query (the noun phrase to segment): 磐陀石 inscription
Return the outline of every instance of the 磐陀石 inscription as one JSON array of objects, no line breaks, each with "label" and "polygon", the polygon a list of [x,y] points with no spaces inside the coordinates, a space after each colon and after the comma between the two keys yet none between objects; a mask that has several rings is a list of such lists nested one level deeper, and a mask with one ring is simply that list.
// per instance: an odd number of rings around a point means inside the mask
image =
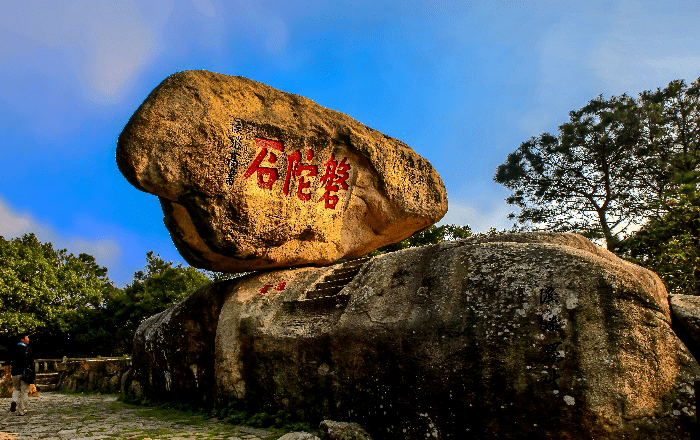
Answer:
[{"label": "\u78d0\u9640\u77f3 inscription", "polygon": [[[272,190],[275,184],[280,178],[278,169],[274,166],[278,163],[278,155],[274,152],[285,153],[285,147],[282,141],[268,139],[256,137],[255,142],[260,150],[241,178],[245,180],[256,174],[257,187],[267,190]],[[306,201],[311,200],[314,190],[309,179],[318,176],[318,165],[311,163],[315,155],[313,149],[307,149],[303,157],[306,162],[302,162],[302,155],[300,151],[296,150],[286,156],[287,160],[286,174],[282,188],[282,192],[285,196],[289,195],[292,182],[296,182],[296,196],[299,200]],[[325,192],[316,202],[325,202],[325,209],[335,209],[339,199],[337,194],[341,190],[345,191],[349,188],[348,183],[350,167],[347,157],[343,157],[339,163],[332,152],[330,157],[325,163],[325,173],[318,179]]]}]

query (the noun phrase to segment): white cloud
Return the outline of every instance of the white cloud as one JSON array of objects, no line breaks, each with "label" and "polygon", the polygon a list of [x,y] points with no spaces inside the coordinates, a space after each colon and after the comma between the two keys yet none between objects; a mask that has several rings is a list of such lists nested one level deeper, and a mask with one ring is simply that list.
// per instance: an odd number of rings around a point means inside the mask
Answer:
[{"label": "white cloud", "polygon": [[111,269],[120,263],[122,255],[121,247],[118,241],[112,237],[93,240],[80,237],[69,237],[59,233],[52,227],[36,220],[30,213],[17,213],[6,203],[0,199],[0,236],[10,239],[18,237],[26,233],[34,233],[41,242],[51,242],[55,249],[65,248],[73,254],[86,253],[95,257],[98,263]]},{"label": "white cloud", "polygon": [[700,10],[693,2],[671,4],[625,0],[619,0],[612,2],[594,2],[556,13],[552,23],[544,29],[533,51],[538,60],[536,100],[528,111],[518,121],[519,127],[534,135],[550,129],[566,121],[568,112],[581,107],[599,94],[606,96],[626,94],[635,96],[642,91],[666,86],[673,79],[684,79],[691,83],[700,73],[700,48],[697,44],[700,33],[697,23]]},{"label": "white cloud", "polygon": [[85,0],[47,2],[4,2],[0,29],[6,40],[0,47],[0,63],[12,56],[41,56],[47,48],[52,52],[59,49],[66,58],[65,66],[48,65],[40,67],[56,73],[60,69],[71,69],[70,64],[76,64],[75,72],[62,72],[76,75],[86,96],[93,101],[107,103],[118,100],[137,75],[144,67],[155,52],[158,29],[163,20],[149,21],[144,18],[140,9],[134,1],[104,2]]},{"label": "white cloud", "polygon": [[649,3],[641,8],[637,1],[620,0],[607,26],[597,34],[595,47],[588,56],[588,66],[595,74],[601,88],[608,94],[616,94],[627,93],[633,96],[642,91],[666,86],[671,80],[678,79],[694,80],[700,71],[700,49],[697,45],[697,40],[700,36],[697,21],[700,10],[694,2],[670,4],[659,4]]},{"label": "white cloud", "polygon": [[31,227],[34,222],[30,219],[28,214],[18,214],[11,211],[7,205],[0,201],[0,236],[11,237],[15,237],[31,231]]},{"label": "white cloud", "polygon": [[494,206],[486,204],[477,205],[466,202],[450,200],[448,211],[438,224],[445,224],[468,225],[475,232],[486,232],[492,227],[499,229],[509,229],[513,222],[507,219],[507,215],[513,210],[504,202]]},{"label": "white cloud", "polygon": [[204,15],[211,18],[215,17],[217,14],[217,10],[214,4],[209,0],[192,0],[192,3],[197,10]]}]

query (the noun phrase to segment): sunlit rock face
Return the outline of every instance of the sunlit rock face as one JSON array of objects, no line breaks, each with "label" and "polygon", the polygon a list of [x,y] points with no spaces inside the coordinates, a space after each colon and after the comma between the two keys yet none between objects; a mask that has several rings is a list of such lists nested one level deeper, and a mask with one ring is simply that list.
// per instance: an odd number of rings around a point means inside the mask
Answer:
[{"label": "sunlit rock face", "polygon": [[286,93],[248,79],[201,71],[185,71],[170,76],[153,91],[131,118],[118,139],[117,162],[120,170],[133,185],[160,198],[166,225],[178,250],[191,265],[217,271],[234,272],[312,264],[329,264],[341,258],[360,256],[384,245],[399,241],[438,221],[447,212],[447,198],[443,183],[431,164],[405,144],[368,127],[341,113],[324,108],[306,98]]},{"label": "sunlit rock face", "polygon": [[[140,327],[136,342],[151,334],[147,351],[153,352],[150,383],[179,382],[195,388],[190,369],[179,366],[196,353],[212,352],[215,361],[208,368],[211,399],[223,404],[234,398],[253,411],[278,407],[308,420],[340,420],[362,424],[375,439],[582,439],[686,439],[695,425],[693,381],[700,377],[700,367],[671,329],[670,309],[665,289],[656,274],[622,260],[575,234],[504,234],[415,248],[331,267],[271,271],[204,288],[167,314]],[[220,300],[215,329],[197,335],[198,347],[182,348],[177,329],[192,327],[194,304],[207,301],[207,294]],[[154,385],[146,392],[167,397],[167,391]]]}]

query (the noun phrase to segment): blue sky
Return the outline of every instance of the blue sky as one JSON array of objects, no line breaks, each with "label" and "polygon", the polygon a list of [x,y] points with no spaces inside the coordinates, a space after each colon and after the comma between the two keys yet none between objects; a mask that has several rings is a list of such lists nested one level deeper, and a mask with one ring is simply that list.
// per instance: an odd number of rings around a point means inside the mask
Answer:
[{"label": "blue sky", "polygon": [[252,0],[62,1],[0,0],[0,235],[10,239],[29,231],[60,248],[93,254],[119,287],[126,285],[145,264],[145,253],[151,249],[167,260],[183,262],[169,238],[156,197],[136,190],[120,174],[114,161],[117,137],[128,119],[153,88],[172,72],[198,68],[251,78],[290,93],[300,94],[407,143],[434,165],[446,184],[450,208],[442,223],[466,224],[479,231],[511,226],[505,215],[512,210],[503,201],[509,192],[492,181],[495,168],[527,138],[554,129],[573,111],[600,94],[607,96],[663,87],[673,79],[695,80],[700,74],[700,4],[696,0],[658,1],[410,1],[256,1]]}]

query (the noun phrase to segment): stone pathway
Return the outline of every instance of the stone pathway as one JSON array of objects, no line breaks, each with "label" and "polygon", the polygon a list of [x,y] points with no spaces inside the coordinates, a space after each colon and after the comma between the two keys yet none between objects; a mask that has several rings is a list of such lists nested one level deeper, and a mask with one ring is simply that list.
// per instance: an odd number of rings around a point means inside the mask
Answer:
[{"label": "stone pathway", "polygon": [[38,398],[30,398],[29,409],[25,417],[9,412],[11,398],[0,398],[0,440],[65,440],[72,439],[95,440],[99,439],[164,440],[197,440],[201,439],[220,440],[274,440],[284,434],[279,431],[256,429],[234,425],[202,415],[156,408],[131,406],[118,402],[116,396],[100,395],[70,395],[43,391]]}]

